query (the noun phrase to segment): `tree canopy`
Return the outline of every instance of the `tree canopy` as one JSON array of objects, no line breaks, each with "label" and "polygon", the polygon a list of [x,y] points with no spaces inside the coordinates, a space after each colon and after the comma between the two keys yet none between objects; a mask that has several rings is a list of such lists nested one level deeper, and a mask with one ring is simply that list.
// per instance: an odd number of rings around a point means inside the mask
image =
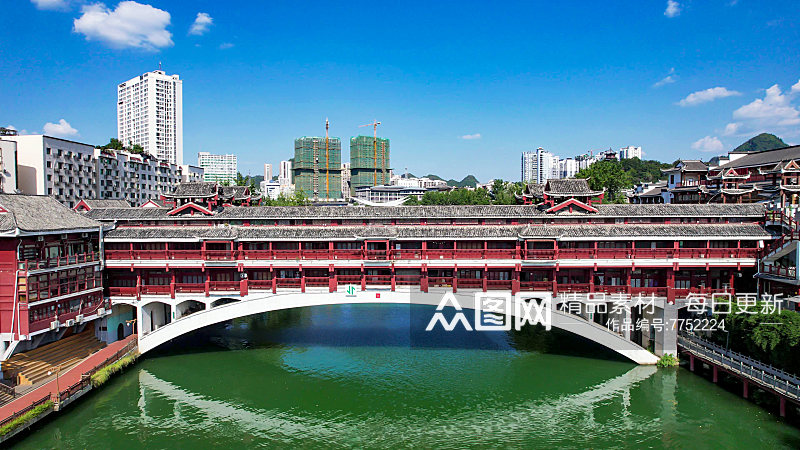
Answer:
[{"label": "tree canopy", "polygon": [[625,201],[625,197],[621,190],[634,186],[632,178],[623,168],[619,161],[607,161],[598,161],[587,168],[581,170],[576,174],[576,178],[587,178],[590,186],[593,190],[606,190],[604,198],[604,202],[609,203],[621,203]]}]

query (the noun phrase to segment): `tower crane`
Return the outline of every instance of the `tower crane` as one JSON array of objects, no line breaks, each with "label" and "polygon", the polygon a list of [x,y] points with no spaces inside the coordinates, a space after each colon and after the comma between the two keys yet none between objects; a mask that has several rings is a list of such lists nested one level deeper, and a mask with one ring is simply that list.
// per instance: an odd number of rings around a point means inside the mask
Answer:
[{"label": "tower crane", "polygon": [[358,126],[360,127],[373,126],[374,130],[374,137],[373,141],[374,153],[374,160],[373,158],[374,166],[374,185],[377,186],[377,126],[382,123],[374,119],[373,123]]}]

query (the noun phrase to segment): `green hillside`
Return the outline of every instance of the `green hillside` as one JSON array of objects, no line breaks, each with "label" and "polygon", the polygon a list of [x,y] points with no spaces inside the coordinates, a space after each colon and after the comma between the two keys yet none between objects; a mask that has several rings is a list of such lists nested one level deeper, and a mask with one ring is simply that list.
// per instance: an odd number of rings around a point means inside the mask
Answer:
[{"label": "green hillside", "polygon": [[769,133],[762,133],[750,139],[737,147],[734,151],[758,152],[786,147],[788,146],[781,138]]}]

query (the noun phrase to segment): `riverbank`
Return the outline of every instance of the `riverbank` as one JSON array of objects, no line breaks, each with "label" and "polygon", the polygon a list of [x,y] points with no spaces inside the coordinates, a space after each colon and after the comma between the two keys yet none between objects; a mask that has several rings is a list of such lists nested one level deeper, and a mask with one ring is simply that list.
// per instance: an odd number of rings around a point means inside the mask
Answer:
[{"label": "riverbank", "polygon": [[[136,352],[137,335],[131,335],[125,339],[110,344],[59,375],[54,379],[0,407],[0,432],[5,431],[0,437],[0,443],[6,442],[54,412],[58,412],[71,403],[92,390],[92,374]],[[15,424],[10,429],[4,430],[10,424]]]}]

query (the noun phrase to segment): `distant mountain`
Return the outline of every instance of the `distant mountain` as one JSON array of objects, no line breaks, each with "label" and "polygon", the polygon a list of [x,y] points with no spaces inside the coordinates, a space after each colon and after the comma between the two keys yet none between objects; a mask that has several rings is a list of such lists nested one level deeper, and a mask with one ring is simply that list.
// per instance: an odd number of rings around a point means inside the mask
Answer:
[{"label": "distant mountain", "polygon": [[736,151],[758,152],[786,147],[788,146],[782,139],[772,134],[767,133],[763,133],[750,139],[733,150]]},{"label": "distant mountain", "polygon": [[459,187],[475,187],[479,182],[473,175],[469,175],[465,177],[460,181],[453,179],[445,180],[437,175],[431,174],[424,176],[433,180],[442,180],[446,181],[448,186]]}]

